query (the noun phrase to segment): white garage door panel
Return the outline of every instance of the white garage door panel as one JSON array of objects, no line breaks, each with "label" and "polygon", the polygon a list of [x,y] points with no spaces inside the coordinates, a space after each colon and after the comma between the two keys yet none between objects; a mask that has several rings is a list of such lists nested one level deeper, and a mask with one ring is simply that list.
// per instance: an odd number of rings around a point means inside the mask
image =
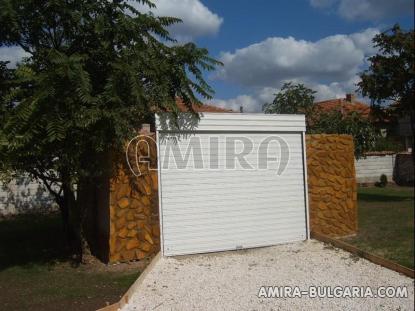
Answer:
[{"label": "white garage door panel", "polygon": [[[232,204],[228,203],[226,210],[219,204],[213,204],[201,206],[199,204],[198,212],[201,217],[205,217],[207,213],[208,214],[215,213],[217,218],[221,218],[227,214],[235,211],[240,213],[240,215],[252,215],[254,216],[258,214],[258,208],[265,212],[272,211],[275,207],[271,204],[267,203],[274,203],[276,199],[271,199],[273,200],[254,202],[247,202],[244,204]],[[185,206],[181,209],[176,210],[172,209],[167,213],[163,214],[165,218],[169,217],[174,218],[181,219],[184,221],[187,219],[192,220],[194,210],[194,204]],[[294,208],[294,213],[298,213],[297,209],[298,205],[298,202],[288,201],[284,203],[284,208],[279,209],[281,212],[288,213],[292,212],[291,208]],[[244,209],[244,213],[239,210],[242,208]],[[267,207],[263,205],[271,205]],[[285,217],[280,215],[277,217]]]},{"label": "white garage door panel", "polygon": [[[277,225],[280,226],[290,226],[302,220],[302,215],[294,215],[290,214],[283,217],[267,217],[267,218],[251,216],[252,217],[243,217],[239,214],[232,216],[238,217],[238,222],[236,223],[229,224],[229,222],[220,221],[220,219],[216,218],[214,223],[210,222],[214,219],[205,219],[204,221],[192,222],[188,220],[183,222],[183,224],[179,227],[168,228],[169,232],[176,234],[176,237],[186,237],[189,233],[193,236],[203,236],[208,233],[210,237],[216,234],[221,235],[230,231],[233,233],[238,230],[245,231],[253,231],[252,228],[240,227],[243,226],[247,226],[261,223],[261,229],[266,228],[271,229]],[[173,219],[169,217],[168,221],[173,221]],[[231,217],[232,213],[228,216]]]},{"label": "white garage door panel", "polygon": [[[235,195],[244,195],[241,197],[250,197],[250,195],[254,195],[258,197],[262,195],[269,196],[269,189],[264,189],[263,184],[272,182],[271,180],[265,181],[261,180],[261,184],[243,185],[239,185],[231,184],[229,185],[223,182],[219,185],[214,185],[200,184],[199,188],[194,184],[190,186],[186,186],[186,191],[197,191],[198,194],[205,195],[214,195],[211,193],[215,193],[214,197],[221,195],[219,199],[223,199],[230,196],[232,200]],[[287,183],[281,188],[277,194],[285,190],[283,195],[288,195],[292,193],[294,196],[302,193],[301,191],[293,187],[294,183]],[[177,191],[182,191],[183,191],[183,187],[180,189],[179,187],[176,191],[172,190],[163,194],[166,196],[169,195],[169,199],[188,197]],[[226,190],[223,189],[223,186],[226,186]],[[202,190],[201,187],[205,187]]]},{"label": "white garage door panel", "polygon": [[[224,132],[202,132],[218,126],[217,120],[201,119],[199,131],[185,137],[181,134],[178,141],[166,140],[159,140],[159,151],[161,198],[162,234],[164,255],[176,255],[272,245],[284,242],[302,240],[306,239],[306,210],[305,205],[302,137],[301,133],[284,133],[265,132],[269,128],[275,129],[275,122],[268,118],[265,127],[258,127],[257,121],[251,119],[245,126],[246,133],[226,132],[226,119],[220,116],[220,127]],[[277,136],[284,139],[289,146],[289,163],[281,175],[277,175],[278,163],[272,162],[270,169],[258,169],[257,158],[265,159],[268,155],[252,152],[244,158],[253,165],[253,169],[243,169],[238,163],[235,170],[225,170],[226,159],[232,158],[230,145],[225,145],[226,137],[242,137],[251,139],[253,150],[257,151],[262,141],[270,136]],[[190,143],[196,155],[202,155],[202,160],[194,160],[192,155],[185,169],[177,169],[171,150],[180,149],[184,154]],[[269,144],[270,156],[281,158],[280,144],[274,142]],[[210,160],[209,152],[218,158],[218,168],[209,169],[208,165]],[[234,130],[236,125],[231,122],[238,122],[238,126],[243,129],[238,116],[233,116],[228,129]],[[277,129],[286,130],[290,123],[280,119]],[[209,146],[209,141],[213,135],[219,140],[218,146]],[[295,124],[296,130],[303,130],[303,123],[297,120]],[[251,127],[261,128],[264,132],[248,132]],[[234,143],[238,152],[239,142]],[[199,164],[204,164],[203,168],[197,168]],[[177,135],[171,131],[170,136]]]},{"label": "white garage door panel", "polygon": [[[306,239],[301,237],[301,233],[292,231],[287,227],[285,231],[272,232],[268,230],[266,234],[254,231],[246,232],[241,233],[241,232],[236,233],[234,237],[231,235],[222,235],[217,238],[209,237],[202,239],[198,237],[188,236],[181,240],[177,240],[176,244],[169,244],[165,245],[165,249],[177,247],[177,244],[180,244],[180,250],[173,253],[165,252],[164,255],[169,256],[177,255],[198,253],[218,251],[239,249],[240,247],[245,248],[249,248],[273,245],[288,242],[298,241]],[[232,241],[236,247],[229,248],[230,241]],[[279,235],[277,240],[273,235]],[[194,245],[197,245],[197,251],[195,251]],[[240,236],[245,236],[242,241]],[[293,237],[297,237],[297,239],[293,239]],[[244,244],[240,243],[244,241]]]},{"label": "white garage door panel", "polygon": [[[181,176],[176,176],[169,178],[170,179],[164,183],[169,187],[183,187],[183,185],[190,186],[194,185],[193,179],[196,178],[200,179],[197,184],[211,185],[211,182],[207,179],[212,177],[216,177],[221,180],[223,178],[218,174],[215,176],[214,172],[207,174],[191,174],[189,171],[189,174],[185,174]],[[263,172],[257,171],[249,175],[249,178],[243,177],[239,174],[231,174],[227,175],[227,179],[232,179],[239,178],[239,180],[233,180],[235,185],[240,184],[240,179],[244,180],[244,182],[249,182],[253,179],[260,178],[264,181],[274,180],[276,176],[264,176]],[[302,173],[302,169],[294,169],[290,172],[297,174]],[[288,186],[296,184],[297,179],[295,179],[288,184],[284,184]],[[256,181],[251,182],[256,184]],[[193,180],[189,180],[190,177]],[[286,181],[290,181],[287,178]]]},{"label": "white garage door panel", "polygon": [[[288,131],[305,132],[305,120],[304,115],[295,115],[247,114],[225,113],[203,113],[197,126],[197,131],[224,131],[222,130],[237,131]],[[173,129],[176,127],[174,118],[170,118],[169,114],[157,115],[157,128],[162,130],[169,129]],[[179,117],[178,124],[189,124],[190,114],[182,113]]]}]

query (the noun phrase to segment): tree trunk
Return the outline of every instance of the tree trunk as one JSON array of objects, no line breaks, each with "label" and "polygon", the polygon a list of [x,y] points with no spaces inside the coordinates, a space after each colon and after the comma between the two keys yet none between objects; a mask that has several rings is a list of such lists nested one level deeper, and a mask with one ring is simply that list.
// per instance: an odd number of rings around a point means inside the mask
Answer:
[{"label": "tree trunk", "polygon": [[81,220],[78,201],[77,203],[76,196],[74,186],[71,180],[71,177],[66,170],[61,171],[62,187],[62,191],[63,195],[61,200],[58,202],[60,209],[62,217],[63,226],[66,242],[69,248],[75,259],[76,263],[80,263],[82,260],[82,250],[81,223],[80,225]]},{"label": "tree trunk", "polygon": [[70,237],[69,218],[69,208],[65,202],[64,198],[63,197],[59,199],[58,200],[57,202],[60,210],[62,223],[64,237],[66,246],[69,246],[70,244]]},{"label": "tree trunk", "polygon": [[92,219],[88,219],[88,214],[89,210],[95,202],[94,192],[90,191],[91,181],[87,178],[80,180],[78,184],[77,195],[77,202],[79,213],[79,233],[80,243],[81,257],[81,261],[84,262],[86,256],[91,256],[91,251],[90,246],[88,242],[88,232],[91,228],[88,226],[92,225],[87,221],[92,221]]}]

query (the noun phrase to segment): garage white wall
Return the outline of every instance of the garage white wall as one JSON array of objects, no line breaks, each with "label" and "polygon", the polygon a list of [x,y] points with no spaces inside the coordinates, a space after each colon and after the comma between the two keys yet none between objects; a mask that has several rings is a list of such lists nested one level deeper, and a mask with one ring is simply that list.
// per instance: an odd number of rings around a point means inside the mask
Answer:
[{"label": "garage white wall", "polygon": [[[294,115],[287,116],[256,114],[213,114],[203,114],[197,128],[193,128],[190,136],[187,129],[179,131],[164,120],[157,119],[159,149],[160,211],[162,234],[162,247],[164,256],[206,252],[272,245],[284,242],[303,240],[307,238],[307,218],[304,175],[303,132],[305,128],[304,116]],[[267,138],[272,137],[284,140],[289,146],[289,159],[286,168],[280,173],[280,163],[276,162],[267,169],[259,169],[258,165],[249,170],[239,166],[232,170],[225,169],[227,157],[225,141],[229,138],[245,137],[253,142],[253,150],[257,150],[262,141]],[[201,142],[199,153],[203,156],[202,160],[190,158],[189,164],[183,169],[178,169],[172,154],[171,149],[185,150],[192,145],[192,137]],[[216,148],[218,164],[215,169],[209,169],[212,160],[210,156],[209,143],[210,137],[216,137],[218,141]],[[274,142],[269,145],[272,154],[281,159],[281,144]],[[258,152],[254,152],[245,156],[248,163],[257,163]],[[177,140],[165,139],[166,135],[179,137]],[[266,154],[259,154],[263,159]]]}]

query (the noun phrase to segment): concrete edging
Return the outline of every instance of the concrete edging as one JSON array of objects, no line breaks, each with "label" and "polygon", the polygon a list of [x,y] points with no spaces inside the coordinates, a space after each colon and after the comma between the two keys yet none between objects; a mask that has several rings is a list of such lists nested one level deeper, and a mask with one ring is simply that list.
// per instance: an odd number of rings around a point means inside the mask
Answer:
[{"label": "concrete edging", "polygon": [[347,243],[334,238],[329,237],[322,234],[321,233],[311,232],[311,238],[318,240],[322,242],[328,243],[336,247],[340,248],[353,254],[368,260],[376,264],[405,275],[414,279],[415,274],[413,269],[411,269],[391,261],[370,253],[362,250],[354,246]]},{"label": "concrete edging", "polygon": [[154,257],[150,263],[140,275],[137,279],[130,287],[127,291],[121,298],[118,302],[99,309],[96,311],[116,311],[120,309],[126,305],[133,294],[136,290],[143,282],[146,277],[154,267],[156,263],[160,260],[161,256],[160,252],[159,251],[155,257]]}]

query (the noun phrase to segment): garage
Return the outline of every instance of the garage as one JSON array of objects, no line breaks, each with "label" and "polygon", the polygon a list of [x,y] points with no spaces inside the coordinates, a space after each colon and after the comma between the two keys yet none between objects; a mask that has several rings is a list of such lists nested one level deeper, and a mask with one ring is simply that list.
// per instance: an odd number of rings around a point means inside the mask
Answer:
[{"label": "garage", "polygon": [[282,115],[219,113],[202,113],[197,123],[189,114],[183,113],[176,124],[168,114],[156,116],[159,186],[159,204],[162,254],[168,256],[252,248],[308,239],[308,215],[304,144],[305,120],[304,115]]}]

